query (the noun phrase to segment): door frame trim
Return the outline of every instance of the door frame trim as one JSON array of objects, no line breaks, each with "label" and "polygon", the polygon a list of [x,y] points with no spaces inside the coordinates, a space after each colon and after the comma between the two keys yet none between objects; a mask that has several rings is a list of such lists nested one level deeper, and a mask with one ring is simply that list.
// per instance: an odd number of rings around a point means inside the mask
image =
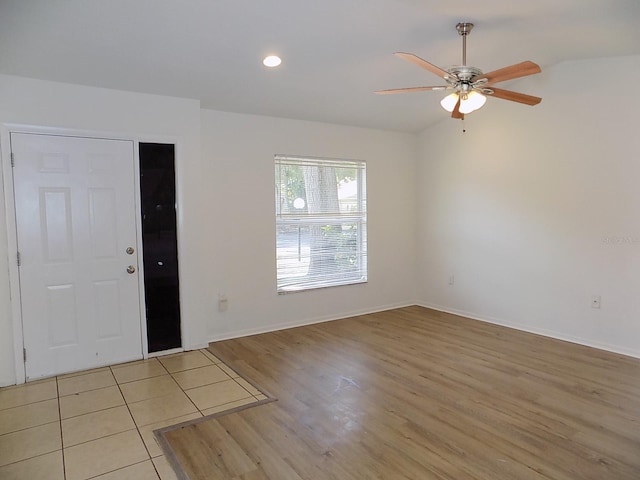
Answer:
[{"label": "door frame trim", "polygon": [[[183,284],[180,266],[182,231],[182,190],[180,182],[182,170],[182,139],[176,136],[163,135],[136,134],[65,128],[9,123],[1,123],[0,128],[0,151],[3,182],[7,233],[7,238],[11,316],[14,356],[16,384],[26,383],[26,367],[23,355],[24,342],[19,269],[17,262],[18,245],[17,240],[17,226],[15,204],[15,195],[11,162],[11,133],[17,133],[132,141],[134,150],[133,154],[135,182],[134,191],[135,198],[136,238],[136,248],[139,253],[138,288],[140,301],[139,314],[141,334],[141,347],[143,360],[149,358],[144,287],[144,265],[142,253],[142,237],[139,147],[139,143],[161,143],[174,145],[174,159],[176,171],[176,183],[177,223],[176,228],[178,256],[178,276],[180,284]],[[179,292],[181,321],[181,345],[184,350],[187,327],[183,321],[183,297],[181,288]]]},{"label": "door frame trim", "polygon": [[15,204],[15,197],[11,159],[10,133],[19,131],[11,125],[3,124],[0,133],[0,144],[2,156],[2,166],[7,238],[11,317],[14,357],[14,368],[17,384],[25,383],[26,379],[25,363],[22,351],[24,347],[22,324],[22,312],[20,299],[19,276],[17,261],[17,228]]}]

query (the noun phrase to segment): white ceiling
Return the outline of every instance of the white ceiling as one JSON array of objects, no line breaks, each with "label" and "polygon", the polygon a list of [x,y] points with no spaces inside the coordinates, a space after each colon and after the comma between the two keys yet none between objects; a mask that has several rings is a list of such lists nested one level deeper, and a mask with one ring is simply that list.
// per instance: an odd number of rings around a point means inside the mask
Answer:
[{"label": "white ceiling", "polygon": [[[442,91],[380,96],[371,93],[378,89],[441,84],[437,77],[392,55],[396,51],[412,52],[445,69],[461,62],[461,40],[454,28],[459,20],[476,23],[468,39],[467,64],[489,71],[525,60],[533,60],[544,69],[561,61],[609,56],[640,54],[640,0],[631,0],[270,0],[0,0],[0,73],[102,87],[198,99],[204,108],[413,132],[420,130],[447,115],[438,105]],[[275,52],[284,59],[279,69],[267,69],[260,64],[263,56]],[[625,72],[606,72],[613,87],[624,85]],[[536,94],[535,83],[522,93]]]}]

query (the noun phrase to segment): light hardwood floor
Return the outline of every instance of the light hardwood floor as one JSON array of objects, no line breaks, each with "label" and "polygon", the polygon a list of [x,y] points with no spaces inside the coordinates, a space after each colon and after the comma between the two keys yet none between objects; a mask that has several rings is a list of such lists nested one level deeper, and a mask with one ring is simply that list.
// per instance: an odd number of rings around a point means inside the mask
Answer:
[{"label": "light hardwood floor", "polygon": [[332,479],[349,480],[371,479],[574,480],[592,479],[605,480],[640,479],[640,360],[441,313],[417,306],[212,344],[209,350],[276,397],[278,401],[164,432],[165,439],[190,480],[210,479]]}]

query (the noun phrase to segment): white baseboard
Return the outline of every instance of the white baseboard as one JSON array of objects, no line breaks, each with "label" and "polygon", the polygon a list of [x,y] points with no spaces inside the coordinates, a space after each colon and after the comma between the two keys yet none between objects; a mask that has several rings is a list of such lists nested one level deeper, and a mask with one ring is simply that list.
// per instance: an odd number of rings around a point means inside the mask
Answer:
[{"label": "white baseboard", "polygon": [[640,350],[631,349],[579,337],[556,331],[531,327],[491,317],[487,317],[479,316],[471,312],[425,303],[417,303],[417,305],[427,308],[468,318],[474,320],[506,327],[555,339],[569,342],[631,357],[640,358]]},{"label": "white baseboard", "polygon": [[408,303],[396,304],[381,306],[371,309],[353,311],[331,316],[313,318],[289,322],[284,322],[256,328],[240,330],[212,336],[210,342],[220,341],[265,333],[348,318],[355,316],[380,312],[414,305],[460,316],[474,320],[506,327],[521,331],[590,347],[635,358],[640,358],[640,350],[631,349],[570,335],[556,331],[531,327],[492,317],[480,316],[472,312],[421,302],[410,302]]},{"label": "white baseboard", "polygon": [[353,310],[355,311],[346,312],[336,315],[312,318],[288,322],[284,322],[255,328],[240,330],[212,336],[209,342],[213,342],[266,333],[298,327],[338,320],[356,316],[374,313],[415,305],[415,302],[408,302],[410,303],[395,304],[380,306],[373,309]]}]

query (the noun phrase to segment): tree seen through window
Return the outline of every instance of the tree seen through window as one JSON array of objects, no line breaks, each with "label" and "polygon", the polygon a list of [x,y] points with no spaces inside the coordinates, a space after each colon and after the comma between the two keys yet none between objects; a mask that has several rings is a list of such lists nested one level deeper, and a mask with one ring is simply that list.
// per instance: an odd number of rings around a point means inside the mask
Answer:
[{"label": "tree seen through window", "polygon": [[277,283],[279,292],[293,291],[337,285],[365,282],[367,277],[366,232],[366,210],[365,163],[360,161],[315,159],[296,157],[276,156],[276,177]]}]

